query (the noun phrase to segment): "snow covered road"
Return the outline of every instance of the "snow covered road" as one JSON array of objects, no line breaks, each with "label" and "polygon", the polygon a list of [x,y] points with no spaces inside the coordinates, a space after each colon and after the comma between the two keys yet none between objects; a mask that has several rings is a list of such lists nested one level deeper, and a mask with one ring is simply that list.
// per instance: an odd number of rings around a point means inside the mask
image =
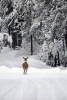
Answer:
[{"label": "snow covered road", "polygon": [[22,62],[23,64],[23,56],[17,56],[18,53],[19,55],[18,51],[11,50],[7,48],[4,48],[0,54],[0,100],[67,100],[67,69],[63,67],[59,67],[53,68],[48,66],[44,63],[40,61],[35,59],[34,57],[30,56],[28,60],[29,67],[28,72],[28,74],[27,75],[23,75]]},{"label": "snow covered road", "polygon": [[[0,100],[67,100],[67,73],[64,71],[60,71],[58,67],[58,69],[51,69],[55,72],[53,73],[51,73],[52,71],[49,73],[48,74],[49,70],[50,69],[46,69],[48,70],[46,73],[45,69],[42,69],[30,68],[27,75],[23,75],[23,72],[21,68],[10,68],[4,67],[4,69],[2,65],[2,68],[0,70]],[[8,71],[9,69],[9,73]]]}]

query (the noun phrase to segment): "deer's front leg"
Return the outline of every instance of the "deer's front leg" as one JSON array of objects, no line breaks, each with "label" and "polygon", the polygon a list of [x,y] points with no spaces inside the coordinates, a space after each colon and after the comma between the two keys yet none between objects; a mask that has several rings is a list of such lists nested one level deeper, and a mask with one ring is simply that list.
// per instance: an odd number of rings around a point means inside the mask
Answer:
[{"label": "deer's front leg", "polygon": [[25,68],[24,70],[24,75],[25,73]]}]

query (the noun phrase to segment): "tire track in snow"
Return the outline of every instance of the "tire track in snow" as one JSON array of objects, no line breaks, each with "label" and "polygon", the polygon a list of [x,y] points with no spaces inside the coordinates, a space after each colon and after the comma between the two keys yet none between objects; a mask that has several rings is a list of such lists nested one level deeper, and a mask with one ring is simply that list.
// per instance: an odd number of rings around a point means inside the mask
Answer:
[{"label": "tire track in snow", "polygon": [[[23,82],[23,85],[25,83],[25,85],[23,86],[25,86],[23,90],[23,99],[21,100],[39,100],[37,98],[37,94],[38,90],[37,92],[37,86],[32,82],[34,81],[32,81],[27,77],[25,77],[25,82]],[[26,83],[27,83],[27,84],[26,85]]]},{"label": "tire track in snow", "polygon": [[[45,100],[63,100],[64,99],[64,100],[67,100],[67,99],[65,99],[65,97],[67,98],[66,96],[67,92],[65,93],[65,90],[62,85],[61,82],[58,82],[59,81],[59,79],[58,80],[55,80],[55,79],[49,79],[49,81],[48,80],[45,80],[46,83],[47,83],[47,85],[42,83],[42,81],[40,82],[40,80],[38,81],[36,80],[29,79],[31,81],[34,82],[35,85],[35,84],[38,90],[38,97],[40,95],[40,97],[37,100],[44,100],[45,99]],[[41,96],[41,91],[43,93],[42,96]],[[63,93],[65,93],[65,95]],[[50,83],[52,83],[50,84]],[[58,92],[59,91],[59,92]],[[43,92],[44,92],[44,93]],[[65,96],[65,97],[64,96]],[[41,97],[41,98],[40,98]]]},{"label": "tire track in snow", "polygon": [[[57,100],[53,98],[53,96],[50,91],[50,96],[46,96],[47,95],[47,89],[49,90],[49,86],[47,85],[47,81],[45,85],[40,83],[39,81],[36,80],[33,80],[28,78],[29,80],[33,82],[37,89],[37,100],[44,100],[45,99],[45,100]],[[51,99],[49,98],[52,97]],[[52,95],[52,96],[51,95]],[[46,98],[46,99],[45,98]],[[53,99],[52,99],[53,98]]]},{"label": "tire track in snow", "polygon": [[[66,87],[66,82],[67,82],[64,78],[64,80],[57,78],[54,79],[54,77],[52,78],[45,78],[47,77],[41,78],[26,76],[22,76],[18,78],[21,78],[16,81],[13,81],[12,85],[14,86],[11,86],[11,84],[8,84],[12,87],[9,88],[9,85],[7,90],[6,92],[3,91],[2,93],[4,94],[0,96],[1,97],[0,100],[64,100],[62,99],[67,100],[67,95],[66,97],[67,92],[65,88]],[[8,78],[8,82],[5,83],[10,83],[9,81],[9,80]],[[5,84],[4,82],[3,84]],[[64,86],[65,83],[65,87]],[[1,94],[1,90],[0,92]]]},{"label": "tire track in snow", "polygon": [[[8,85],[8,87],[6,88],[7,90],[1,92],[1,90],[0,90],[1,94],[0,94],[1,96],[0,96],[0,100],[8,100],[4,98],[8,97],[9,93],[11,92],[17,88],[19,82],[18,83],[15,83],[15,81],[14,81],[14,85],[12,81],[12,84],[13,86],[11,86],[11,84],[10,85]],[[4,86],[5,82],[3,83]],[[2,87],[5,88],[5,87]],[[8,81],[7,81],[8,82]],[[8,83],[7,83],[8,84]]]}]

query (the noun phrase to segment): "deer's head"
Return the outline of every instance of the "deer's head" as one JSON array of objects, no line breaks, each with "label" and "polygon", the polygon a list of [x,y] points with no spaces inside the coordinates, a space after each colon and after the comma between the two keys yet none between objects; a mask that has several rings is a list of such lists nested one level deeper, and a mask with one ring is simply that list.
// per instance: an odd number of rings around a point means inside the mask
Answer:
[{"label": "deer's head", "polygon": [[28,56],[27,58],[23,57],[24,61],[27,62]]}]

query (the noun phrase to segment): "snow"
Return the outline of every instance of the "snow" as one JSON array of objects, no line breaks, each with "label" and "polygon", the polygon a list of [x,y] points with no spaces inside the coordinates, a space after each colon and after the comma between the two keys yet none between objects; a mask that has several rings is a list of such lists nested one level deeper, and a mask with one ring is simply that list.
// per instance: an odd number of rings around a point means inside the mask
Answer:
[{"label": "snow", "polygon": [[8,33],[0,33],[0,41],[3,41],[3,36],[6,35],[9,39],[10,35],[9,37]]},{"label": "snow", "polygon": [[3,41],[3,36],[4,35],[0,34],[0,41]]},{"label": "snow", "polygon": [[[8,68],[4,67],[6,68],[2,70],[2,73],[0,70],[0,100],[45,100],[43,99],[48,100],[67,100],[67,76],[66,78],[67,74],[66,72],[66,74],[64,73],[58,73],[60,72],[56,73],[58,72],[55,73],[45,73],[45,69],[44,71],[40,69],[39,70],[34,68],[30,68],[27,75],[23,75],[22,69],[20,68],[16,69],[18,68]],[[58,69],[56,70],[58,71]],[[8,72],[9,70],[9,74]]]},{"label": "snow", "polygon": [[6,47],[4,47],[1,52],[0,55],[0,66],[1,64],[0,69],[0,100],[64,100],[62,99],[67,100],[67,68],[62,67],[62,66],[54,68],[47,66],[46,64],[39,60],[37,60],[35,56],[29,56],[28,62],[29,66],[28,72],[26,76],[25,74],[24,76],[22,67],[23,59],[24,54],[23,56],[19,56],[19,50],[11,50],[10,48]]},{"label": "snow", "polygon": [[8,42],[12,44],[12,37],[10,35],[8,38]]}]

